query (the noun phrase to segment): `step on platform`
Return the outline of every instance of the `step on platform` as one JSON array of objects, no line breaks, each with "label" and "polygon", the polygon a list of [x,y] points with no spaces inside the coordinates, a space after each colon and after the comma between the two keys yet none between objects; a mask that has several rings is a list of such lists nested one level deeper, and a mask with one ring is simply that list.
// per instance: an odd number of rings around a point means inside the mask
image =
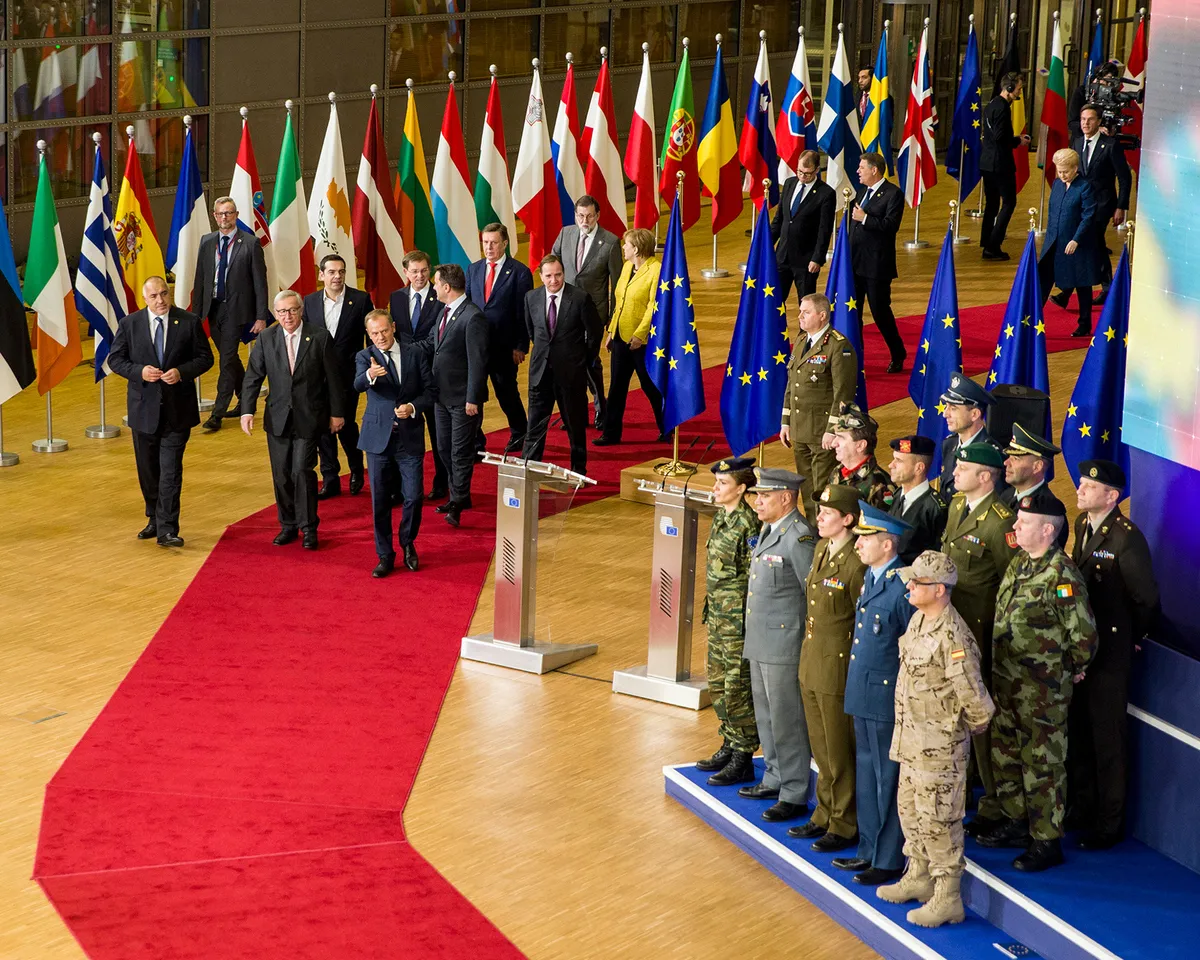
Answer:
[{"label": "step on platform", "polygon": [[[666,792],[889,960],[959,960],[1013,956],[1061,960],[1181,960],[1199,957],[1200,876],[1133,839],[1105,852],[1085,853],[1066,844],[1067,864],[1038,874],[1026,875],[1010,866],[1019,850],[989,850],[967,840],[967,872],[961,885],[968,918],[962,923],[929,930],[907,923],[905,914],[917,904],[894,905],[878,899],[874,890],[852,883],[852,874],[831,867],[833,856],[811,852],[808,842],[787,838],[786,829],[802,821],[772,825],[760,819],[769,802],[740,798],[735,787],[709,787],[707,775],[690,764],[664,767]],[[756,771],[761,778],[764,761],[756,757]]]}]

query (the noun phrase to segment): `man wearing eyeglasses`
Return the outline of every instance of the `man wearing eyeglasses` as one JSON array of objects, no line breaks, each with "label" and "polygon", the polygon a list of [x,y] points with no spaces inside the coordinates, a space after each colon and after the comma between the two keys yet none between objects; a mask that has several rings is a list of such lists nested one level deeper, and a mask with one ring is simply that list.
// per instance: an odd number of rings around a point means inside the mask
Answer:
[{"label": "man wearing eyeglasses", "polygon": [[781,200],[771,225],[781,285],[780,303],[785,303],[794,285],[799,299],[816,292],[820,271],[825,262],[833,231],[836,203],[835,191],[819,178],[819,154],[814,150],[806,150],[799,156],[797,175],[785,181],[781,194]]}]

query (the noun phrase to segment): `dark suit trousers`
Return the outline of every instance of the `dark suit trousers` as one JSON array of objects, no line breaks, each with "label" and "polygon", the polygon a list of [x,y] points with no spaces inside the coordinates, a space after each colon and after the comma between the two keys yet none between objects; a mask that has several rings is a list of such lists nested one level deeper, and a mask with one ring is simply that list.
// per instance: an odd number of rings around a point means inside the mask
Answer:
[{"label": "dark suit trousers", "polygon": [[1016,180],[1015,173],[1004,173],[982,172],[985,201],[981,229],[981,245],[984,250],[1000,251],[1005,240],[1008,224],[1015,209],[1016,199]]},{"label": "dark suit trousers", "polygon": [[506,417],[510,430],[510,437],[506,448],[512,450],[519,450],[524,441],[528,425],[525,408],[520,395],[517,380],[517,367],[512,358],[512,349],[508,347],[489,348],[488,363],[488,373],[495,397]]},{"label": "dark suit trousers", "polygon": [[652,409],[659,434],[663,433],[663,397],[648,375],[645,361],[646,346],[633,350],[628,343],[617,337],[611,341],[610,382],[603,434],[608,439],[619,441],[622,435],[623,421],[631,379],[635,373]]},{"label": "dark suit trousers", "polygon": [[[1038,274],[1042,304],[1043,308],[1055,283],[1054,276],[1054,261],[1055,247],[1051,247],[1049,253],[1044,249],[1038,263]],[[1084,287],[1073,288],[1076,294],[1079,308],[1079,327],[1086,327],[1090,332],[1092,325],[1093,299],[1092,286]],[[1069,298],[1072,288],[1064,288],[1063,293]]]},{"label": "dark suit trousers", "polygon": [[454,502],[465,503],[469,497],[476,458],[476,441],[482,421],[482,413],[471,416],[466,414],[464,405],[446,406],[439,402],[435,405],[436,430],[441,459],[448,469],[449,498]]},{"label": "dark suit trousers", "polygon": [[395,559],[395,551],[392,544],[394,495],[398,484],[403,503],[399,535],[400,548],[414,544],[419,531],[423,504],[423,456],[408,456],[399,451],[394,433],[387,449],[381,453],[368,453],[366,457],[370,483],[376,553],[381,558]]},{"label": "dark suit trousers", "polygon": [[438,437],[435,411],[432,409],[423,415],[428,434],[430,448],[434,465],[434,478],[432,490],[439,492],[448,489],[448,472],[445,462],[442,458]]},{"label": "dark suit trousers", "polygon": [[231,402],[236,410],[242,389],[244,369],[239,352],[241,341],[242,325],[226,315],[224,302],[213,301],[209,316],[210,333],[219,355],[219,372],[216,397],[211,415],[219,419],[229,414]]},{"label": "dark suit trousers", "polygon": [[358,402],[357,397],[353,415],[346,418],[343,428],[336,434],[328,431],[320,437],[318,441],[320,472],[324,479],[337,480],[340,474],[340,464],[338,454],[338,446],[339,442],[346,456],[349,469],[353,472],[361,472],[363,468],[363,453],[358,448],[359,430],[357,422],[357,408]]},{"label": "dark suit trousers", "polygon": [[819,270],[815,273],[811,273],[807,268],[807,264],[797,270],[788,265],[780,264],[778,268],[781,290],[779,302],[786,304],[789,295],[794,286],[797,293],[797,303],[805,296],[817,292],[817,285],[820,274]]},{"label": "dark suit trousers", "polygon": [[1105,211],[1097,210],[1095,216],[1095,249],[1100,252],[1100,261],[1101,275],[1100,284],[1102,292],[1107,292],[1112,282],[1113,274],[1111,251],[1107,244],[1107,229],[1115,212],[1115,208],[1102,216]]},{"label": "dark suit trousers", "polygon": [[891,306],[891,280],[869,278],[855,274],[854,282],[861,318],[864,299],[869,305],[872,317],[876,326],[886,342],[893,361],[900,360],[905,357],[907,352],[898,330]]},{"label": "dark suit trousers", "polygon": [[267,442],[280,527],[284,530],[316,531],[318,525],[316,468],[318,459],[317,440],[308,438],[278,437],[268,432]]},{"label": "dark suit trousers", "polygon": [[556,402],[562,412],[570,447],[570,470],[586,475],[587,452],[586,433],[588,408],[587,395],[587,380],[583,371],[577,368],[572,371],[575,375],[567,379],[557,376],[548,362],[539,382],[530,384],[530,426],[522,453],[523,459],[542,461],[550,417]]},{"label": "dark suit trousers", "polygon": [[1081,818],[1083,826],[1104,833],[1119,833],[1123,828],[1127,774],[1127,752],[1128,722],[1126,712],[1128,696],[1128,672],[1119,668],[1088,673],[1083,681],[1074,686],[1068,717],[1069,748],[1067,759],[1068,781],[1068,805],[1073,815]]},{"label": "dark suit trousers", "polygon": [[131,430],[139,482],[144,500],[146,516],[155,522],[159,536],[178,534],[183,459],[185,448],[190,435],[190,427],[182,430],[160,430],[154,434]]},{"label": "dark suit trousers", "polygon": [[889,754],[894,727],[893,723],[857,717],[853,717],[856,746],[856,800],[859,841],[857,856],[872,863],[875,868],[896,870],[904,867],[904,840],[897,806],[899,763],[890,759]]},{"label": "dark suit trousers", "polygon": [[604,383],[602,360],[597,356],[587,368],[587,391],[592,394],[594,410],[596,419],[605,420],[607,413],[607,404]]}]

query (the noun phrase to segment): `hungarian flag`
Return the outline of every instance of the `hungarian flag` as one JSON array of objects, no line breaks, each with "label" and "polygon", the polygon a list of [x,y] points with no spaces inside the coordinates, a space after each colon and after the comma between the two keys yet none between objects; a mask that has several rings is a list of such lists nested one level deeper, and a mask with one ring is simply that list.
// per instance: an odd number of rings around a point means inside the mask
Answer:
[{"label": "hungarian flag", "polygon": [[1065,89],[1065,77],[1062,42],[1058,14],[1054,18],[1051,55],[1041,115],[1041,146],[1039,159],[1043,166],[1046,179],[1052,185],[1056,177],[1056,170],[1052,159],[1056,150],[1070,146]]},{"label": "hungarian flag", "polygon": [[263,251],[266,267],[269,297],[280,289],[277,281],[274,253],[265,203],[247,119],[248,111],[244,106],[241,110],[242,120],[242,134],[229,193],[238,208],[238,227],[256,236]]},{"label": "hungarian flag", "polygon": [[587,193],[597,200],[599,207],[599,225],[619,237],[626,231],[626,207],[621,157],[618,145],[608,61],[607,56],[602,56],[602,63],[586,116],[581,142],[581,150],[585,160],[584,180]]},{"label": "hungarian flag", "polygon": [[330,113],[324,140],[315,175],[307,214],[309,230],[314,244],[314,257],[317,263],[327,255],[336,255],[344,260],[346,268],[346,284],[357,286],[357,269],[349,193],[335,95],[329,93]]},{"label": "hungarian flag", "polygon": [[427,170],[412,86],[410,82],[394,195],[401,226],[401,235],[408,250],[418,249],[429,255],[432,266],[440,262],[435,223],[433,218],[429,176]]},{"label": "hungarian flag", "polygon": [[509,235],[508,254],[515,257],[518,247],[515,217],[513,211],[513,198],[507,171],[507,158],[497,78],[493,73],[486,108],[474,192],[474,200],[478,227],[481,231],[490,223],[499,222],[507,228]]},{"label": "hungarian flag", "polygon": [[512,199],[517,215],[525,226],[529,240],[528,263],[534,268],[550,249],[563,224],[555,180],[555,174],[539,71],[535,66],[512,184]]},{"label": "hungarian flag", "polygon": [[[1121,88],[1127,93],[1141,93],[1144,89],[1147,54],[1146,21],[1143,13],[1140,18],[1126,66],[1124,76],[1128,83]],[[1124,114],[1132,119],[1123,126],[1122,133],[1140,138],[1143,124],[1143,108],[1141,103],[1132,103],[1125,108]],[[1140,147],[1125,150],[1125,155],[1131,168],[1138,173],[1140,166]]]},{"label": "hungarian flag", "polygon": [[29,331],[6,216],[0,204],[0,405],[33,383],[37,376],[29,335]]},{"label": "hungarian flag", "polygon": [[365,273],[365,288],[374,304],[386,304],[391,293],[404,285],[402,260],[406,252],[401,234],[400,218],[391,189],[386,149],[378,117],[376,100],[373,94],[357,178],[357,186],[352,213],[354,242]]},{"label": "hungarian flag", "polygon": [[659,194],[656,173],[655,121],[654,117],[649,45],[643,43],[643,62],[641,78],[636,97],[624,161],[624,172],[636,186],[634,217],[634,227],[654,230],[659,218]]},{"label": "hungarian flag", "polygon": [[307,221],[304,189],[291,115],[291,101],[287,101],[287,116],[278,163],[270,217],[270,229],[278,282],[281,289],[291,289],[303,295],[316,291],[316,274],[312,242]]},{"label": "hungarian flag", "polygon": [[142,290],[146,280],[153,276],[164,277],[166,273],[163,253],[158,241],[140,163],[136,140],[130,136],[123,180],[118,200],[113,228],[124,276],[139,309],[146,306]]},{"label": "hungarian flag", "polygon": [[677,186],[677,175],[681,170],[684,174],[681,196],[681,225],[685,231],[698,221],[700,213],[700,182],[698,173],[697,132],[688,48],[685,44],[667,117],[667,125],[660,160],[659,192],[673,204]]},{"label": "hungarian flag", "polygon": [[37,378],[39,394],[43,395],[61,383],[82,359],[78,320],[61,231],[56,211],[46,158],[43,153],[39,166],[39,175],[25,275],[25,295],[37,316]]}]

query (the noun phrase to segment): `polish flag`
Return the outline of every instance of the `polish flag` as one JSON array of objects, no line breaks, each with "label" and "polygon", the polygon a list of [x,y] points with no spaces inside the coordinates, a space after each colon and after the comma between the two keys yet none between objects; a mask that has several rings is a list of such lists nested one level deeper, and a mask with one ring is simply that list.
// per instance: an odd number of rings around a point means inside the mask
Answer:
[{"label": "polish flag", "polygon": [[624,182],[618,145],[607,54],[602,53],[602,64],[590,102],[581,139],[581,153],[586,157],[585,182],[587,193],[595,199],[599,206],[599,225],[620,238],[626,230]]},{"label": "polish flag", "polygon": [[652,230],[657,226],[660,212],[656,158],[655,124],[649,51],[649,43],[643,43],[643,68],[634,108],[624,161],[624,172],[636,186],[636,195],[633,226]]}]

